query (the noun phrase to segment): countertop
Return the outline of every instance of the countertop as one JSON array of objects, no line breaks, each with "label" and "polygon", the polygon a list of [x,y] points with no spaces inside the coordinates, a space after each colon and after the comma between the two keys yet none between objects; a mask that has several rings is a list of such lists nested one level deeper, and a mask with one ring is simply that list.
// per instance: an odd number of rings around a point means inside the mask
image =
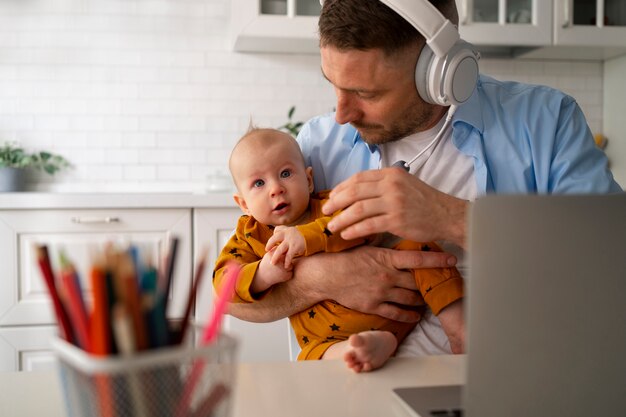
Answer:
[{"label": "countertop", "polygon": [[30,192],[20,192],[18,193],[0,193],[0,209],[65,209],[136,208],[227,208],[236,207],[232,193],[205,193],[201,194],[185,193],[52,193]]},{"label": "countertop", "polygon": [[[341,360],[264,363],[242,363],[238,365],[232,417],[268,416],[279,417],[357,416],[362,417],[406,417],[407,413],[392,395],[392,388],[406,386],[433,386],[463,383],[465,379],[465,355],[415,358],[393,358],[382,368],[373,372],[356,374],[348,370]],[[58,375],[54,372],[32,373],[0,373],[0,416],[36,416],[61,417],[65,415],[62,390]]]}]

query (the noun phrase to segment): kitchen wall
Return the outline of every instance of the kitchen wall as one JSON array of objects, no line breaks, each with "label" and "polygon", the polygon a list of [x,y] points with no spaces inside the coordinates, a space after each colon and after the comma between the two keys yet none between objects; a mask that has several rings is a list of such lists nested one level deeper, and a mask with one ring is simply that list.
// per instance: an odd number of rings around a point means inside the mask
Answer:
[{"label": "kitchen wall", "polygon": [[[332,90],[319,71],[319,55],[244,54],[232,52],[229,38],[230,0],[0,0],[0,141],[18,141],[27,148],[54,150],[74,162],[74,169],[51,180],[45,176],[32,190],[80,192],[109,191],[201,191],[205,189],[207,175],[225,171],[230,149],[251,119],[261,126],[278,126],[286,122],[288,109],[296,104],[295,120],[302,120],[333,109],[334,97]],[[502,79],[512,79],[558,87],[577,98],[594,132],[601,132],[603,125],[603,64],[599,62],[551,61],[531,61],[482,59],[481,71]]]}]

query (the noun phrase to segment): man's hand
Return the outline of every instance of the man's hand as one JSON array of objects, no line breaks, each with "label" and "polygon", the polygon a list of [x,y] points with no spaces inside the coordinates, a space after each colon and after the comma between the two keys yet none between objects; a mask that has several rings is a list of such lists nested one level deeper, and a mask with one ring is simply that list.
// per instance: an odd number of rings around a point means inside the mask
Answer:
[{"label": "man's hand", "polygon": [[446,240],[465,248],[466,228],[466,213],[469,203],[436,190],[412,175],[400,169],[392,168],[359,172],[335,187],[322,211],[327,215],[343,209],[328,225],[330,232],[340,232],[343,239],[351,239],[368,236],[377,233],[388,232],[403,238],[420,242]]},{"label": "man's hand", "polygon": [[293,259],[304,254],[306,250],[306,242],[304,237],[296,227],[284,226],[280,225],[275,227],[272,237],[268,241],[265,248],[266,251],[274,250],[271,260],[271,264],[275,265],[282,261],[286,270],[291,270]]},{"label": "man's hand", "polygon": [[425,303],[419,293],[412,273],[407,269],[446,267],[453,265],[457,260],[447,253],[435,252],[402,251],[366,246],[362,246],[348,251],[332,254],[320,254],[310,257],[299,258],[296,267],[295,279],[291,282],[306,280],[315,280],[316,284],[310,287],[308,291],[314,291],[317,300],[332,299],[347,307],[364,313],[375,314],[398,321],[411,322],[419,320],[420,313],[409,308]]},{"label": "man's hand", "polygon": [[315,304],[328,299],[335,300],[345,306],[361,312],[375,314],[398,321],[411,322],[419,320],[420,313],[399,306],[403,305],[414,306],[424,303],[417,290],[414,278],[410,272],[401,270],[424,268],[441,268],[455,265],[456,257],[442,252],[401,251],[367,246],[361,246],[350,250],[338,253],[319,253],[313,256],[301,257],[296,260],[293,279],[274,285],[272,291],[253,304],[231,304],[228,313],[242,320],[257,322],[269,322],[281,319],[304,310]]}]

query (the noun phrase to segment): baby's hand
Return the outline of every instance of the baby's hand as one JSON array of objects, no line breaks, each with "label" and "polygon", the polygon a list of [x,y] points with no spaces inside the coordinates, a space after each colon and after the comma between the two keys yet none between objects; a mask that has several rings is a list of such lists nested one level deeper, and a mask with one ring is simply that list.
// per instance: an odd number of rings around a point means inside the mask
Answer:
[{"label": "baby's hand", "polygon": [[273,235],[268,241],[265,249],[268,251],[275,247],[274,253],[272,256],[271,263],[275,265],[284,257],[284,268],[288,270],[292,269],[292,262],[295,257],[303,255],[306,250],[306,242],[303,235],[295,227],[283,226],[276,226]]},{"label": "baby's hand", "polygon": [[284,268],[282,264],[280,265],[272,264],[271,260],[273,255],[274,255],[275,249],[274,249],[267,252],[263,257],[256,272],[250,288],[252,293],[259,293],[264,291],[276,284],[290,280],[293,276],[293,268],[289,269]]}]

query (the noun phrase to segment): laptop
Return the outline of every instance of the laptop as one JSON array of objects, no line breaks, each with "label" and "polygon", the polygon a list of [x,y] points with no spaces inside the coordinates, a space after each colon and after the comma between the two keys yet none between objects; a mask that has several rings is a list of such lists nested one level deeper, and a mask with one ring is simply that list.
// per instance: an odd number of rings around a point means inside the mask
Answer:
[{"label": "laptop", "polygon": [[626,416],[626,193],[612,195],[558,196],[488,196],[476,200],[470,215],[469,236],[469,270],[467,300],[467,377],[465,386],[431,387],[398,387],[392,392],[410,415],[423,417],[588,416]]}]

